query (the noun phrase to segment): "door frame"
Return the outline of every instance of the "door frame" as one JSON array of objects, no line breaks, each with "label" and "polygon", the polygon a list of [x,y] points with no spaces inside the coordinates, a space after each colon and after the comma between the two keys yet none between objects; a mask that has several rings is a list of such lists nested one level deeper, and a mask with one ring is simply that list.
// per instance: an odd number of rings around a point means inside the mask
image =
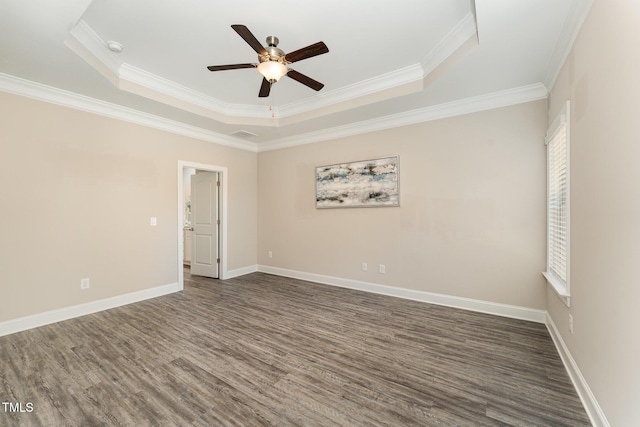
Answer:
[{"label": "door frame", "polygon": [[227,209],[228,171],[226,167],[219,166],[186,161],[178,160],[177,174],[178,178],[177,211],[178,215],[177,226],[178,245],[177,264],[179,291],[184,289],[184,271],[183,267],[184,255],[184,192],[183,170],[186,168],[191,168],[202,171],[220,173],[219,178],[221,182],[220,191],[220,214],[219,241],[219,254],[220,260],[219,279],[225,279],[227,276]]}]

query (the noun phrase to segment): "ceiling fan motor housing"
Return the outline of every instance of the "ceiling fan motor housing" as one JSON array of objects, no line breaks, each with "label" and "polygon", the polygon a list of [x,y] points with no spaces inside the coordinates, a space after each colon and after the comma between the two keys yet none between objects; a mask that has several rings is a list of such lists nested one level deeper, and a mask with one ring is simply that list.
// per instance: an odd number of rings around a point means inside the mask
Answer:
[{"label": "ceiling fan motor housing", "polygon": [[259,62],[271,61],[284,62],[285,52],[277,47],[279,40],[276,36],[270,36],[266,38],[267,45],[268,45],[265,49],[267,55],[259,55]]}]

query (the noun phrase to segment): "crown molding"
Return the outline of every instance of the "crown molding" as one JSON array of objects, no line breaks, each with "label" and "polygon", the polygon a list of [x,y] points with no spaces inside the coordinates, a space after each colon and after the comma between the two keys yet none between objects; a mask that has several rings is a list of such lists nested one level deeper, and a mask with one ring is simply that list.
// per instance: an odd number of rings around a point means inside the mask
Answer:
[{"label": "crown molding", "polygon": [[358,105],[380,101],[380,97],[387,99],[421,91],[424,87],[423,79],[444,62],[464,44],[472,35],[477,33],[474,14],[468,13],[421,62],[302,100],[276,107],[276,121],[263,107],[251,105],[229,104],[127,63],[122,62],[118,56],[109,50],[107,44],[84,20],[80,20],[71,30],[65,44],[118,88],[145,97],[209,118],[225,123],[277,127],[281,125],[281,120],[286,119],[287,124],[295,123],[306,119],[305,113],[314,112],[316,117],[353,107],[354,100],[360,101]]},{"label": "crown molding", "polygon": [[215,98],[211,97],[167,79],[121,61],[119,57],[108,49],[107,43],[83,20],[79,20],[65,40],[66,45],[119,89],[161,102],[188,111],[226,123],[271,126],[277,125],[277,121],[272,120],[270,114],[263,108],[251,105],[237,105],[225,103]]},{"label": "crown molding", "polygon": [[569,13],[566,18],[559,38],[557,42],[550,60],[544,80],[545,86],[551,90],[555,84],[557,78],[561,69],[565,62],[572,48],[576,38],[590,10],[594,0],[573,0]]},{"label": "crown molding", "polygon": [[[475,16],[470,12],[455,26],[421,62],[371,78],[331,91],[325,92],[314,97],[290,103],[277,108],[278,117],[287,118],[303,114],[310,111],[335,106],[372,95],[411,84],[424,79],[442,64],[467,42],[477,31]],[[412,91],[417,92],[423,89],[424,85],[416,85]],[[407,91],[399,91],[397,95],[406,95]]]},{"label": "crown molding", "polygon": [[[120,83],[118,88],[149,98],[162,101],[170,105],[227,123],[275,126],[270,113],[263,107],[249,105],[229,104],[154,74],[123,62],[118,71]],[[162,97],[154,96],[154,92],[175,100],[182,101],[182,105],[167,100]],[[265,123],[257,122],[253,119],[261,120]],[[234,118],[243,118],[238,121]]]},{"label": "crown molding", "polygon": [[[98,35],[84,20],[80,19],[72,29],[64,42],[73,50],[78,44],[82,46],[113,73],[117,74],[122,62],[118,55],[109,50],[105,41],[101,39]],[[73,44],[74,40],[77,44]]]},{"label": "crown molding", "polygon": [[34,82],[6,74],[0,72],[0,91],[15,94],[65,107],[120,120],[208,142],[254,152],[258,151],[255,143],[243,140],[214,132],[126,107]]},{"label": "crown molding", "polygon": [[262,152],[303,145],[399,127],[528,102],[544,99],[548,96],[548,89],[541,83],[524,86],[419,109],[363,121],[323,130],[265,142],[257,143],[236,138],[118,105],[20,78],[6,74],[0,73],[0,91],[15,94],[42,101],[132,123],[216,144],[253,152]]},{"label": "crown molding", "polygon": [[119,57],[108,49],[106,44],[84,20],[80,19],[70,31],[68,36],[64,39],[64,44],[91,66],[106,78],[114,85],[118,86],[118,71],[122,63]]},{"label": "crown molding", "polygon": [[261,143],[258,146],[258,152],[269,151],[352,136],[365,133],[383,130],[472,113],[482,111],[544,99],[548,97],[548,91],[545,85],[541,83],[533,84],[442,104],[377,118],[323,130]]},{"label": "crown molding", "polygon": [[423,77],[422,67],[418,64],[414,64],[397,70],[360,81],[356,83],[316,95],[315,97],[289,103],[277,108],[277,113],[280,117],[285,118],[302,114],[310,111],[332,106],[364,97],[421,80]]},{"label": "crown molding", "polygon": [[461,20],[421,62],[421,67],[423,71],[423,78],[426,77],[449,58],[469,40],[469,38],[477,34],[477,25],[474,13],[469,13]]}]

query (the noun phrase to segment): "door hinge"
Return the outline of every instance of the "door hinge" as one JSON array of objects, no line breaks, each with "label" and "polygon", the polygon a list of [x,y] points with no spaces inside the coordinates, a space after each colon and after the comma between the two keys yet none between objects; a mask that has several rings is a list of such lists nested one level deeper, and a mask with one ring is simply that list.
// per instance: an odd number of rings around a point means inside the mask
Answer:
[{"label": "door hinge", "polygon": [[220,181],[218,180],[216,184],[218,188],[219,186],[220,188]]},{"label": "door hinge", "polygon": [[219,265],[220,261],[220,258],[217,258],[217,262]]},{"label": "door hinge", "polygon": [[220,225],[220,219],[217,220],[217,225]]}]

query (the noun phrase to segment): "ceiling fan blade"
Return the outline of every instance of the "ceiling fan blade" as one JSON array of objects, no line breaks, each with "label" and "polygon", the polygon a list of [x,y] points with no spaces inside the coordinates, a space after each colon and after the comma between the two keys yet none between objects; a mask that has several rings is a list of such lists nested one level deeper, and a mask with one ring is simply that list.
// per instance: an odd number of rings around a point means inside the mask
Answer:
[{"label": "ceiling fan blade", "polygon": [[242,25],[231,25],[232,28],[252,47],[257,54],[261,55],[266,55],[267,51],[246,26]]},{"label": "ceiling fan blade", "polygon": [[233,70],[234,69],[253,68],[257,66],[257,64],[245,63],[243,64],[219,65],[220,66],[208,66],[207,68],[211,71]]},{"label": "ceiling fan blade", "polygon": [[290,69],[286,75],[295,80],[317,91],[321,90],[325,85],[305,75],[294,70]]},{"label": "ceiling fan blade", "polygon": [[290,63],[291,63],[329,52],[328,47],[321,41],[311,45],[289,53],[285,55],[285,60]]},{"label": "ceiling fan blade", "polygon": [[259,92],[259,97],[268,97],[270,93],[271,85],[268,80],[265,79],[267,78],[263,78],[261,86]]}]

